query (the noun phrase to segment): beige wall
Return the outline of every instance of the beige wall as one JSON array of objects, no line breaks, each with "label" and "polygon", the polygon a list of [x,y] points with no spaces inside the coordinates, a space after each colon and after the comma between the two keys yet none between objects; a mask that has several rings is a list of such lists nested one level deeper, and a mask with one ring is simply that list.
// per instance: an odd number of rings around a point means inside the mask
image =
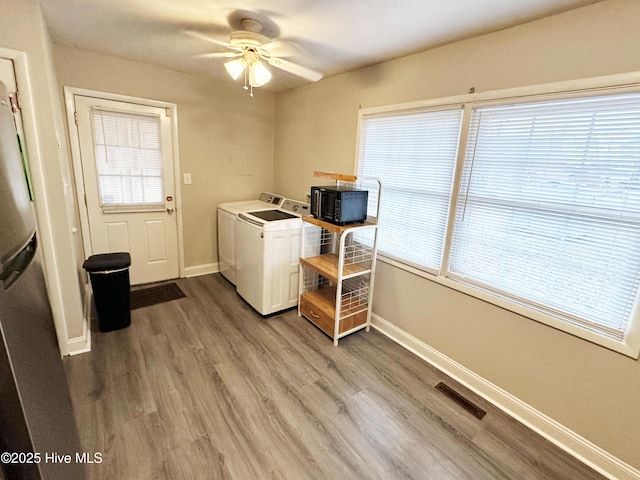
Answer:
[{"label": "beige wall", "polygon": [[2,4],[4,15],[0,16],[0,47],[26,54],[25,64],[17,58],[18,76],[18,86],[22,96],[22,110],[27,150],[34,185],[38,230],[43,255],[48,291],[61,350],[66,354],[69,341],[83,338],[84,330],[81,290],[78,280],[77,253],[74,248],[79,243],[72,233],[75,222],[74,214],[75,206],[68,166],[68,158],[64,135],[62,111],[56,97],[57,90],[55,74],[53,68],[50,38],[37,0],[3,0]]},{"label": "beige wall", "polygon": [[217,237],[216,210],[218,203],[255,198],[260,190],[273,190],[274,95],[259,89],[253,99],[238,85],[195,76],[142,63],[61,45],[55,45],[53,52],[60,85],[176,103],[178,115],[179,152],[181,172],[192,173],[193,184],[181,186],[182,194],[185,265],[191,267],[217,262]]},{"label": "beige wall", "polygon": [[[636,0],[608,0],[590,6],[509,29],[327,79],[315,84],[279,94],[276,99],[275,189],[286,196],[302,197],[314,182],[312,174],[315,169],[352,173],[354,166],[358,106],[369,107],[463,94],[473,85],[477,92],[640,70],[640,3]],[[381,262],[379,266],[374,303],[374,312],[636,468],[640,468],[640,362],[483,302]]]}]

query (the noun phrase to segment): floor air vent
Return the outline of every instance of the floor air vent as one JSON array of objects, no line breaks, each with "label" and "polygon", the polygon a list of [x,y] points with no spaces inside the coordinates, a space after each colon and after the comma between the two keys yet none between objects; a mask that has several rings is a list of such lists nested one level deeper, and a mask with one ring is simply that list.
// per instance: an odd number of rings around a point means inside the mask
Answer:
[{"label": "floor air vent", "polygon": [[486,415],[486,411],[485,411],[477,406],[469,400],[446,384],[441,382],[434,387],[440,391],[452,400],[476,417],[476,418],[481,419]]}]

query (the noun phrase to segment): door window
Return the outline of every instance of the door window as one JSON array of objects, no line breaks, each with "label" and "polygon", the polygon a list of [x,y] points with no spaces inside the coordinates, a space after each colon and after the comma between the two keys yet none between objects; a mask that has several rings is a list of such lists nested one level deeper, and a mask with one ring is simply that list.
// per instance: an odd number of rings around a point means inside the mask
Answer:
[{"label": "door window", "polygon": [[163,160],[160,136],[160,119],[156,116],[109,111],[93,108],[92,119],[100,202],[103,207],[118,206],[163,205]]}]

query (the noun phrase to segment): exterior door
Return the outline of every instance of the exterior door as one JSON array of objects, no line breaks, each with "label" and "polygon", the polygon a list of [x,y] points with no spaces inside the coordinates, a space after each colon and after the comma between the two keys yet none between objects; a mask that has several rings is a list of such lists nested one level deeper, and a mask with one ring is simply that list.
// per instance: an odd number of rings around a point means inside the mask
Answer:
[{"label": "exterior door", "polygon": [[130,278],[132,284],[142,284],[179,277],[178,233],[175,210],[173,150],[172,146],[171,119],[166,109],[117,101],[74,95],[81,161],[92,254],[127,251],[131,254]]}]

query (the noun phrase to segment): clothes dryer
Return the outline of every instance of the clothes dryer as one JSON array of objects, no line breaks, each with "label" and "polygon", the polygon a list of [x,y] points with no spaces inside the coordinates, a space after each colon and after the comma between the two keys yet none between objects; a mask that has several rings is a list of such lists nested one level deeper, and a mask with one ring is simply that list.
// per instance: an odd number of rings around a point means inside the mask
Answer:
[{"label": "clothes dryer", "polygon": [[218,253],[219,271],[230,282],[235,285],[236,281],[237,249],[235,232],[236,230],[237,215],[242,212],[276,209],[281,206],[284,201],[284,197],[279,195],[268,192],[261,192],[255,200],[233,202],[223,203],[218,206],[217,213],[218,237]]}]

